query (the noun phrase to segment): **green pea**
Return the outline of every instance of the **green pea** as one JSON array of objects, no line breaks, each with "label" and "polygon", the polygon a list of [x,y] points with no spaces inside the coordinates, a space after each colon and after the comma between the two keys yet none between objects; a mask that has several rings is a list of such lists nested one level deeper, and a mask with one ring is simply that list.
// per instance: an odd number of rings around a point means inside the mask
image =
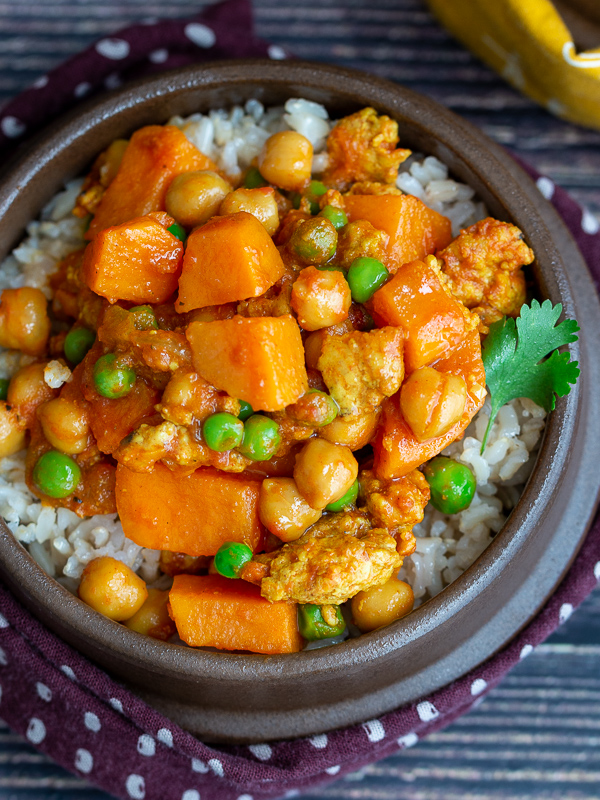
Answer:
[{"label": "green pea", "polygon": [[337,231],[349,223],[347,216],[343,210],[331,205],[327,205],[320,211],[320,215],[330,221]]},{"label": "green pea", "polygon": [[293,208],[297,211],[300,207],[302,196],[299,192],[291,192],[289,195],[289,199],[292,203]]},{"label": "green pea", "polygon": [[340,266],[331,264],[333,265],[325,265],[317,266],[316,268],[321,271],[336,271],[346,275],[346,271]]},{"label": "green pea", "polygon": [[240,407],[240,411],[238,417],[240,420],[245,421],[255,413],[251,405],[245,401],[239,399]]},{"label": "green pea", "polygon": [[218,573],[226,578],[235,579],[239,577],[239,573],[244,564],[252,559],[253,552],[249,546],[243,543],[237,542],[225,542],[218,550],[214,558],[214,566]]},{"label": "green pea", "polygon": [[67,360],[76,365],[83,361],[87,353],[92,347],[96,338],[95,332],[86,328],[80,327],[70,329],[67,334],[64,343],[64,353]]},{"label": "green pea", "polygon": [[340,499],[329,504],[325,508],[326,511],[335,512],[342,512],[346,507],[355,505],[358,496],[359,486],[357,479]]},{"label": "green pea", "polygon": [[152,308],[148,305],[143,305],[134,307],[129,310],[134,316],[134,325],[137,330],[145,330],[158,329],[159,327],[156,316]]},{"label": "green pea", "polygon": [[327,190],[327,188],[321,181],[311,180],[307,189],[305,195],[309,202],[310,206],[310,211],[312,215],[318,214],[320,210],[320,205],[317,198],[325,194]]},{"label": "green pea", "polygon": [[318,266],[326,263],[334,256],[337,246],[338,236],[335,227],[326,219],[322,217],[314,217],[305,221],[296,228],[290,239],[289,247],[304,263]]},{"label": "green pea", "polygon": [[303,637],[309,641],[314,641],[333,637],[341,634],[346,629],[346,624],[344,620],[339,606],[333,606],[337,619],[337,625],[331,626],[326,623],[322,615],[321,606],[312,604],[298,605],[298,623],[300,632]]},{"label": "green pea", "polygon": [[127,366],[119,366],[117,362],[117,358],[115,354],[110,353],[100,357],[94,366],[93,375],[96,391],[102,396],[111,399],[120,398],[128,394],[132,389],[136,379],[136,374],[134,370]]},{"label": "green pea", "polygon": [[241,454],[255,461],[261,461],[270,460],[276,452],[281,442],[278,425],[274,421],[267,417],[259,414],[254,414],[247,419],[244,424],[244,434],[242,443],[239,448]]},{"label": "green pea", "polygon": [[241,444],[244,434],[244,425],[242,421],[233,415],[228,413],[215,413],[207,418],[204,422],[202,428],[202,432],[206,443],[209,448],[215,451],[222,452],[229,451]]},{"label": "green pea", "polygon": [[355,302],[364,303],[368,301],[372,296],[386,281],[389,275],[388,271],[381,261],[367,257],[359,257],[353,261],[348,271],[347,279],[350,286],[352,298]]},{"label": "green pea", "polygon": [[187,239],[187,235],[183,227],[177,223],[174,223],[166,229],[169,231],[169,232],[183,243],[185,243]]},{"label": "green pea", "polygon": [[0,381],[0,400],[4,401],[7,399],[7,395],[10,382],[10,380],[3,377]]},{"label": "green pea", "polygon": [[81,470],[77,463],[67,455],[57,451],[53,450],[45,453],[39,458],[33,470],[33,482],[42,493],[54,498],[64,498],[71,495],[81,480]]},{"label": "green pea", "polygon": [[268,185],[267,181],[265,181],[260,172],[256,167],[250,167],[245,176],[243,183],[244,188],[251,189],[264,187]]},{"label": "green pea", "polygon": [[472,471],[465,465],[443,456],[438,456],[426,464],[423,471],[431,490],[431,504],[439,511],[445,514],[454,514],[468,508],[474,496],[476,488],[476,480]]}]

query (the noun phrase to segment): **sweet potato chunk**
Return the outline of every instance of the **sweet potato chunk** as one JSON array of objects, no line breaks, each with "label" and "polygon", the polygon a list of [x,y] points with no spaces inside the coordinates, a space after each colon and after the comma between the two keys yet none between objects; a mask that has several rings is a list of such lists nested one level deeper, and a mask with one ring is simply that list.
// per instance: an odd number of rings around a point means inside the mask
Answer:
[{"label": "sweet potato chunk", "polygon": [[427,255],[447,246],[452,238],[450,219],[427,207],[422,201],[415,197],[407,195],[348,195],[344,197],[346,211],[349,221],[366,220],[376,228],[389,234],[385,264],[392,274],[402,265],[416,259],[422,259]]},{"label": "sweet potato chunk", "polygon": [[169,596],[170,613],[176,624],[179,635],[189,646],[210,646],[225,650],[242,650],[272,655],[282,653],[298,652],[303,646],[297,623],[297,604],[288,602],[270,603],[261,596],[259,588],[241,580],[231,580],[218,575],[197,576],[191,575],[176,575]]},{"label": "sweet potato chunk", "polygon": [[242,211],[230,215],[214,218],[190,235],[187,244],[179,286],[179,298],[175,308],[181,313],[204,307],[238,301],[261,295],[281,278],[285,269],[279,252],[261,222],[253,215]]},{"label": "sweet potato chunk", "polygon": [[119,464],[117,468],[116,491],[117,508],[126,536],[141,546],[153,549],[169,550],[193,556],[214,555],[225,541],[244,542],[255,551],[261,542],[263,529],[258,516],[258,504],[261,482],[241,475],[226,473],[206,466],[186,475],[175,472],[158,463],[151,472],[144,473],[134,472]]},{"label": "sweet potato chunk", "polygon": [[226,391],[230,396],[250,403],[254,410],[277,411],[298,400],[309,389],[304,359],[304,351],[299,328],[292,316],[272,317],[247,317],[236,316],[230,319],[207,322],[193,322],[187,327],[186,335],[192,349],[194,367],[201,376],[216,388]]},{"label": "sweet potato chunk", "polygon": [[148,302],[156,304],[165,302],[176,290],[182,263],[183,253],[183,244],[155,219],[145,215],[120,225],[102,230],[87,247],[84,255],[81,274],[83,279],[92,291],[106,298],[113,304],[118,300],[125,300],[140,304]]},{"label": "sweet potato chunk", "polygon": [[383,418],[374,443],[374,472],[379,479],[399,478],[408,474],[419,465],[437,455],[449,444],[461,436],[471,420],[482,406],[486,396],[485,383],[485,372],[481,358],[480,338],[477,329],[468,333],[466,337],[446,358],[435,363],[435,369],[441,372],[462,376],[467,384],[467,394],[465,407],[461,420],[441,436],[421,442],[415,437],[402,415],[399,406],[399,392],[383,403]]},{"label": "sweet potato chunk", "polygon": [[100,231],[154,211],[165,210],[164,199],[170,183],[175,176],[184,172],[216,169],[215,164],[188,141],[183,132],[175,126],[145,126],[134,133],[125,151],[116,176],[105,191],[85,238],[91,239]]},{"label": "sweet potato chunk", "polygon": [[404,357],[407,374],[442,357],[463,340],[467,332],[467,320],[464,309],[444,288],[435,270],[422,261],[413,261],[402,266],[390,281],[374,294],[372,300],[372,309],[388,325],[401,327],[405,333]]}]

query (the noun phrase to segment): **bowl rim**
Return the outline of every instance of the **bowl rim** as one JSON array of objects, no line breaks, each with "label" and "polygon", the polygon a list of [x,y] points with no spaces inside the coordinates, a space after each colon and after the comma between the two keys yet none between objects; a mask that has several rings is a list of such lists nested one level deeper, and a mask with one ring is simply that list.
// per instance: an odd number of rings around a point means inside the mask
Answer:
[{"label": "bowl rim", "polygon": [[[145,676],[146,684],[165,671],[190,685],[195,681],[219,681],[239,688],[260,679],[283,688],[290,681],[318,675],[327,683],[348,671],[416,654],[431,645],[439,625],[453,618],[455,633],[471,604],[503,596],[497,582],[513,572],[514,561],[525,556],[549,573],[544,577],[513,574],[515,589],[525,581],[528,588],[514,596],[529,601],[527,614],[519,613],[514,603],[488,614],[484,625],[501,637],[484,645],[480,635],[471,657],[463,639],[440,659],[435,676],[426,668],[404,693],[384,683],[368,695],[377,714],[439,689],[496,653],[534,617],[566,572],[584,538],[597,504],[598,480],[592,468],[590,447],[583,447],[582,460],[574,469],[573,448],[582,442],[582,427],[600,434],[600,424],[591,411],[590,398],[599,389],[600,357],[589,345],[594,328],[600,333],[597,312],[598,303],[584,262],[559,216],[509,155],[468,123],[433,101],[399,85],[358,71],[308,62],[273,62],[262,59],[205,63],[140,80],[85,104],[41,133],[18,162],[2,176],[5,188],[0,194],[0,219],[9,219],[16,196],[44,176],[46,170],[93,132],[108,130],[115,119],[126,120],[140,108],[151,114],[162,102],[236,86],[243,92],[252,86],[291,92],[302,84],[313,96],[330,92],[332,81],[340,102],[359,108],[368,93],[376,110],[391,112],[399,122],[402,145],[408,128],[430,145],[433,140],[484,187],[495,204],[504,203],[504,218],[519,217],[518,208],[527,207],[529,238],[543,240],[550,267],[538,277],[543,295],[563,302],[565,315],[585,319],[588,338],[569,346],[572,357],[581,362],[584,375],[570,395],[560,400],[548,423],[535,468],[515,509],[488,548],[457,580],[408,616],[390,626],[332,647],[279,656],[245,655],[209,652],[145,639],[91,610],[45,573],[2,524],[0,528],[0,572],[24,603],[70,643],[85,644],[85,651],[106,666],[106,647]],[[323,703],[321,718],[289,727],[289,719],[267,738],[314,733],[365,719],[364,704],[351,697],[351,702]],[[566,504],[578,532],[567,544],[556,536],[545,539],[556,551],[552,556],[533,558],[531,548],[545,540],[535,521],[547,518],[559,501]],[[477,154],[477,162],[460,155],[465,148]],[[498,175],[506,182],[502,201],[499,196]],[[544,230],[550,225],[554,239],[548,240]],[[431,132],[431,116],[435,116],[437,131]],[[462,651],[464,669],[454,651]],[[462,179],[455,165],[452,173]]]}]

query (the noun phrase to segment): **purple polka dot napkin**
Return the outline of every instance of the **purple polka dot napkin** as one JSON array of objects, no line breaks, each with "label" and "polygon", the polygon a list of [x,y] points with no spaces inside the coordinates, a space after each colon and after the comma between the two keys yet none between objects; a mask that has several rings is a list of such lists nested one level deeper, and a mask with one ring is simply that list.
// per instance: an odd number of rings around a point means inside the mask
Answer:
[{"label": "purple polka dot napkin", "polygon": [[[420,738],[447,725],[468,710],[515,665],[564,622],[600,580],[600,522],[597,518],[576,560],[556,593],[529,626],[498,655],[460,680],[419,701],[362,724],[299,740],[249,746],[206,746],[134,696],[40,624],[0,585],[0,714],[12,728],[67,769],[124,800],[259,800],[297,793],[326,782],[415,744]],[[193,18],[134,26],[102,40],[62,65],[4,107],[0,115],[0,153],[4,152],[91,92],[114,87],[126,79],[214,58],[259,56],[286,57],[285,51],[254,38],[248,0],[229,0]],[[598,221],[549,180],[529,170],[542,194],[556,206],[579,245],[600,288],[600,235]]]}]

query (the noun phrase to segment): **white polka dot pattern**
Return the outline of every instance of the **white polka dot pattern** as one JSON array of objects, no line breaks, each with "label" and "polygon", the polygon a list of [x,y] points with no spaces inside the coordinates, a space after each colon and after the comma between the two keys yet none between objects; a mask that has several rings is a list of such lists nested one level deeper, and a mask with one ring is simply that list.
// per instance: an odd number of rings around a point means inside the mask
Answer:
[{"label": "white polka dot pattern", "polygon": [[93,768],[93,757],[88,750],[81,748],[76,751],[74,765],[76,769],[85,774],[89,774]]},{"label": "white polka dot pattern", "polygon": [[8,660],[7,656],[5,652],[1,647],[0,649],[0,666],[5,666],[8,664]]},{"label": "white polka dot pattern", "polygon": [[0,120],[0,128],[7,138],[18,138],[25,132],[26,128],[25,124],[15,117],[10,115],[9,115]]},{"label": "white polka dot pattern", "polygon": [[521,650],[520,655],[520,659],[524,659],[532,653],[534,649],[532,645],[530,644],[525,644]]},{"label": "white polka dot pattern", "polygon": [[600,581],[600,561],[595,564],[594,569],[594,575],[597,581]]},{"label": "white polka dot pattern", "polygon": [[92,732],[95,733],[99,732],[101,728],[101,724],[99,719],[97,715],[92,712],[85,712],[84,717],[84,723],[86,728]]},{"label": "white polka dot pattern", "polygon": [[0,629],[4,628],[8,628],[10,625],[8,621],[4,615],[0,614]]},{"label": "white polka dot pattern", "polygon": [[155,741],[149,734],[143,734],[139,736],[137,743],[137,750],[141,755],[149,757],[154,756],[156,748]]},{"label": "white polka dot pattern", "polygon": [[326,734],[320,734],[310,738],[309,741],[316,749],[323,749],[327,746],[328,742],[328,738]]},{"label": "white polka dot pattern", "polygon": [[421,701],[417,706],[417,713],[422,722],[429,722],[439,717],[439,712],[436,708],[431,702],[427,701]]},{"label": "white polka dot pattern", "polygon": [[397,742],[399,746],[406,748],[413,747],[418,741],[418,737],[416,733],[412,732],[398,738]]},{"label": "white polka dot pattern", "polygon": [[116,698],[110,698],[108,702],[111,707],[115,710],[120,713],[123,713],[123,706],[120,700]]},{"label": "white polka dot pattern", "polygon": [[77,98],[81,98],[88,94],[92,88],[91,84],[87,82],[84,82],[77,85],[74,91],[74,93]]},{"label": "white polka dot pattern", "polygon": [[338,774],[342,766],[338,765],[334,765],[325,769],[325,772],[330,775],[334,775]]},{"label": "white polka dot pattern", "polygon": [[71,667],[67,665],[62,665],[60,668],[63,673],[70,679],[74,681],[77,680],[75,673]]},{"label": "white polka dot pattern", "polygon": [[237,800],[253,800],[253,799],[252,795],[247,794],[243,794],[238,797]]},{"label": "white polka dot pattern", "polygon": [[383,725],[380,720],[375,719],[365,722],[362,726],[366,733],[369,741],[374,743],[383,740],[385,737],[385,730]]},{"label": "white polka dot pattern", "polygon": [[52,692],[50,688],[41,682],[36,682],[36,690],[39,697],[46,702],[50,702],[52,699]]},{"label": "white polka dot pattern", "polygon": [[32,744],[37,745],[41,743],[46,738],[46,727],[42,720],[38,718],[31,718],[26,731],[26,737]]},{"label": "white polka dot pattern", "polygon": [[104,84],[105,88],[111,90],[119,88],[122,84],[121,76],[117,73],[112,73],[104,79]]},{"label": "white polka dot pattern", "polygon": [[555,189],[555,185],[552,180],[544,176],[538,178],[536,183],[537,187],[542,195],[548,200],[552,198]]},{"label": "white polka dot pattern", "polygon": [[195,772],[203,774],[209,772],[209,768],[206,763],[199,759],[193,758],[191,763],[192,769]]},{"label": "white polka dot pattern", "polygon": [[149,60],[153,63],[157,64],[164,63],[168,59],[169,55],[169,51],[163,48],[162,49],[158,49],[150,53]]},{"label": "white polka dot pattern", "polygon": [[128,42],[122,39],[108,38],[99,41],[96,45],[96,49],[99,54],[110,60],[121,60],[127,57],[130,52],[130,46]]},{"label": "white polka dot pattern", "polygon": [[38,78],[33,84],[33,88],[38,89],[44,88],[44,87],[48,85],[49,81],[49,77],[47,75],[43,75]]},{"label": "white polka dot pattern", "polygon": [[267,744],[257,744],[255,745],[250,745],[249,748],[250,752],[258,759],[262,761],[266,761],[270,759],[272,755],[272,748]]},{"label": "white polka dot pattern", "polygon": [[471,690],[471,695],[476,696],[482,693],[487,687],[487,683],[483,678],[479,678],[474,681],[471,685],[470,692]]},{"label": "white polka dot pattern", "polygon": [[173,747],[173,736],[170,730],[165,728],[161,728],[157,733],[157,738],[160,742],[168,747]]},{"label": "white polka dot pattern", "polygon": [[273,60],[284,60],[287,56],[284,50],[279,46],[275,45],[271,45],[268,49],[268,53],[269,57]]},{"label": "white polka dot pattern", "polygon": [[201,800],[200,794],[196,789],[185,790],[182,795],[181,800]]},{"label": "white polka dot pattern", "polygon": [[127,793],[132,800],[144,800],[145,796],[145,782],[142,776],[135,774],[131,774],[126,778],[125,786]]},{"label": "white polka dot pattern", "polygon": [[184,33],[189,40],[201,48],[207,49],[213,46],[216,41],[216,36],[213,30],[207,26],[199,23],[190,23],[185,26]]},{"label": "white polka dot pattern", "polygon": [[559,619],[561,624],[565,622],[569,619],[573,612],[573,605],[570,603],[565,603],[561,605],[559,612]]},{"label": "white polka dot pattern", "polygon": [[214,774],[220,777],[224,777],[224,772],[223,765],[221,761],[217,759],[210,759],[207,766],[211,769]]},{"label": "white polka dot pattern", "polygon": [[583,212],[581,222],[581,228],[586,234],[593,235],[597,234],[600,230],[600,222],[588,209],[584,209]]}]

